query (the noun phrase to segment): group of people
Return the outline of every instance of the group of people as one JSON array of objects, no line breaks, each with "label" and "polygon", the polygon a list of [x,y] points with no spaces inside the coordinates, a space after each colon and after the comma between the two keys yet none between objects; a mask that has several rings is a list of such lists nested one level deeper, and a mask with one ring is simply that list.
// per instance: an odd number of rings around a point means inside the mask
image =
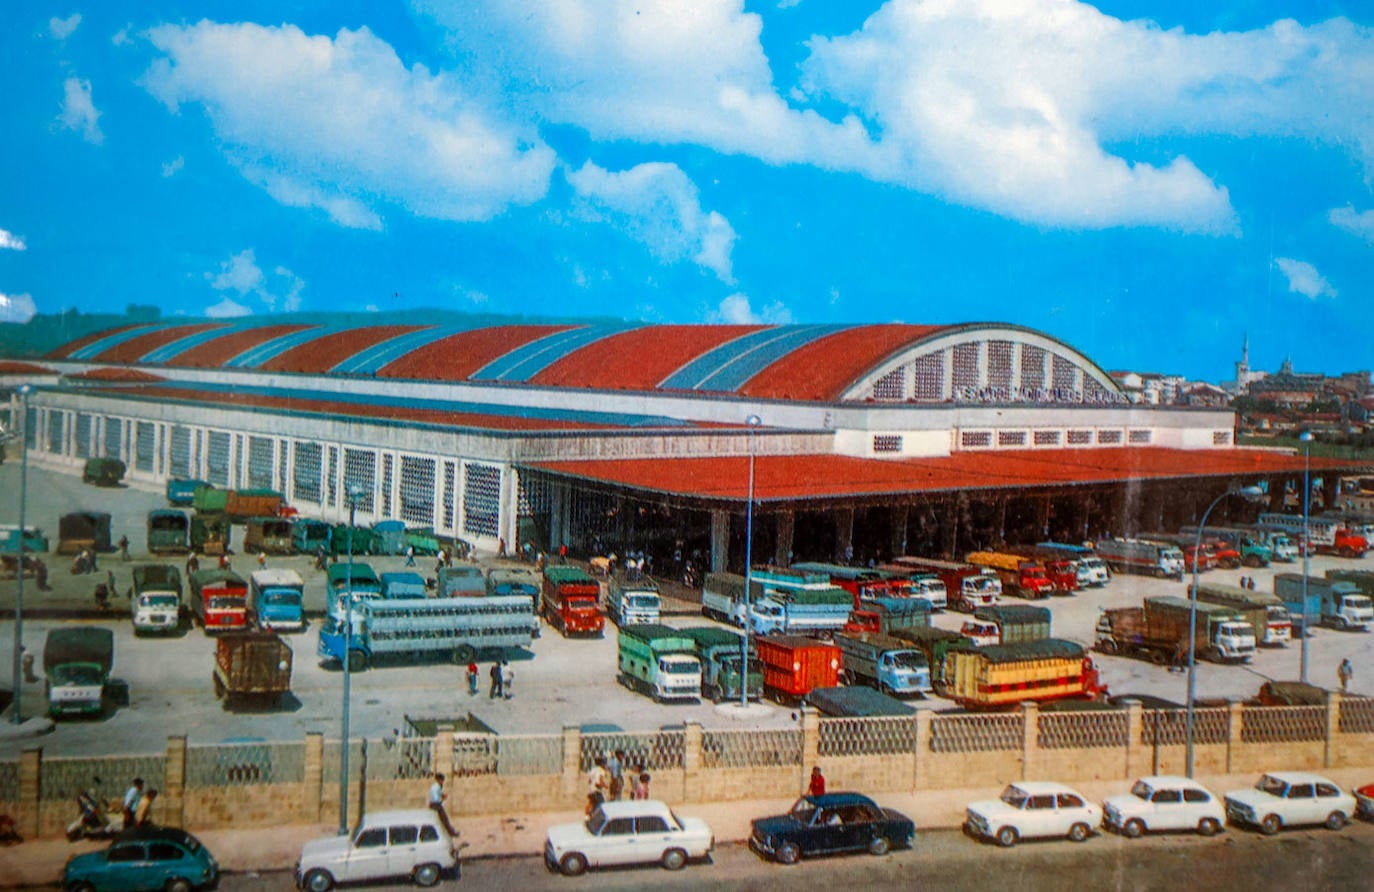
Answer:
[{"label": "group of people", "polygon": [[587,775],[588,793],[586,811],[588,815],[606,801],[620,800],[625,792],[627,778],[629,782],[629,798],[633,800],[644,800],[649,798],[649,785],[651,778],[641,762],[632,769],[627,764],[625,751],[617,748],[610,757],[598,756]]},{"label": "group of people", "polygon": [[159,792],[154,788],[145,788],[145,781],[140,777],[136,777],[122,799],[122,808],[124,825],[125,829],[141,826],[148,826],[152,824],[152,808]]},{"label": "group of people", "polygon": [[1256,590],[1256,580],[1252,577],[1246,577],[1242,576],[1239,581],[1239,587],[1243,589],[1252,590],[1250,591]]}]

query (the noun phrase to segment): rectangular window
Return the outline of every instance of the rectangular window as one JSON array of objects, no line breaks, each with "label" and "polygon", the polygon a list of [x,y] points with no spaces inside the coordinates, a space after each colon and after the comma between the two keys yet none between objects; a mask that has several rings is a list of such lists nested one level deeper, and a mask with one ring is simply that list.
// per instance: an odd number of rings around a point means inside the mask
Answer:
[{"label": "rectangular window", "polygon": [[155,445],[155,426],[152,422],[138,421],[135,428],[135,466],[137,470],[151,473],[154,469]]},{"label": "rectangular window", "polygon": [[294,451],[294,468],[293,472],[294,484],[292,496],[293,501],[302,501],[317,504],[321,503],[322,446],[318,443],[312,442],[298,442]]},{"label": "rectangular window", "polygon": [[888,434],[876,435],[873,438],[873,451],[876,453],[901,453],[903,445],[903,439],[902,435]]},{"label": "rectangular window", "polygon": [[207,453],[206,462],[208,482],[220,487],[227,487],[229,483],[230,471],[229,467],[231,438],[227,432],[209,431],[207,437]]},{"label": "rectangular window", "polygon": [[944,394],[945,370],[945,353],[940,352],[917,357],[914,362],[915,391],[914,395],[917,400],[932,402],[942,401]]},{"label": "rectangular window", "polygon": [[997,436],[998,442],[998,446],[1006,448],[1013,447],[1022,447],[1026,445],[1027,435],[1025,431],[999,431]]},{"label": "rectangular window", "polygon": [[412,524],[425,527],[432,527],[434,523],[435,460],[406,456],[402,456],[400,464],[400,519]]},{"label": "rectangular window", "polygon": [[338,505],[337,479],[338,475],[338,447],[329,446],[326,453],[327,459],[325,478],[328,505],[333,506]]},{"label": "rectangular window", "polygon": [[495,537],[499,529],[500,467],[467,462],[464,468],[463,532],[480,536]]},{"label": "rectangular window", "polygon": [[394,517],[392,502],[393,474],[394,457],[389,453],[383,455],[382,478],[381,488],[382,492],[382,516],[388,518]]},{"label": "rectangular window", "polygon": [[1065,358],[1055,354],[1052,358],[1052,386],[1055,391],[1060,391],[1055,395],[1062,399],[1067,399],[1074,389],[1075,366]]},{"label": "rectangular window", "polygon": [[979,385],[979,344],[960,344],[953,347],[953,386],[956,391],[976,389]]},{"label": "rectangular window", "polygon": [[83,459],[91,457],[91,447],[93,419],[89,414],[80,413],[76,415],[75,438],[75,456]]},{"label": "rectangular window", "polygon": [[1099,430],[1097,436],[1097,442],[1102,445],[1119,445],[1122,441],[1122,430]]},{"label": "rectangular window", "polygon": [[1152,431],[1147,429],[1134,429],[1129,431],[1128,436],[1128,442],[1133,445],[1148,445],[1152,440]]},{"label": "rectangular window", "polygon": [[994,388],[1009,389],[1011,385],[1013,350],[1014,346],[1011,341],[993,340],[988,343],[988,374],[987,385]]},{"label": "rectangular window", "polygon": [[1040,430],[1033,433],[1033,443],[1035,446],[1046,447],[1058,446],[1061,441],[1061,435],[1059,431],[1052,431]]},{"label": "rectangular window", "polygon": [[261,437],[250,437],[248,445],[248,487],[255,489],[271,489],[273,481],[273,439]]},{"label": "rectangular window", "polygon": [[63,454],[64,421],[66,413],[51,408],[48,413],[48,424],[47,451],[54,454]]},{"label": "rectangular window", "polygon": [[454,462],[444,461],[443,517],[443,528],[452,531],[455,527],[456,475],[456,467]]},{"label": "rectangular window", "polygon": [[1069,430],[1067,433],[1067,443],[1071,446],[1084,446],[1091,445],[1093,438],[1093,434],[1091,430]]},{"label": "rectangular window", "polygon": [[1026,344],[1022,344],[1021,349],[1020,388],[1029,393],[1036,392],[1044,388],[1045,381],[1044,364],[1045,352],[1042,348]]},{"label": "rectangular window", "polygon": [[191,430],[182,426],[173,426],[170,430],[170,465],[169,472],[172,477],[178,478],[189,479],[193,477],[191,461]]},{"label": "rectangular window", "polygon": [[371,513],[374,509],[374,493],[376,489],[376,452],[344,448],[344,476],[345,488],[360,487],[365,492],[357,501],[357,510]]},{"label": "rectangular window", "polygon": [[1231,440],[1231,431],[1214,431],[1212,437],[1213,446],[1226,446],[1230,444]]},{"label": "rectangular window", "polygon": [[961,447],[966,449],[975,448],[985,448],[991,446],[992,440],[992,433],[989,431],[962,431],[960,437]]}]

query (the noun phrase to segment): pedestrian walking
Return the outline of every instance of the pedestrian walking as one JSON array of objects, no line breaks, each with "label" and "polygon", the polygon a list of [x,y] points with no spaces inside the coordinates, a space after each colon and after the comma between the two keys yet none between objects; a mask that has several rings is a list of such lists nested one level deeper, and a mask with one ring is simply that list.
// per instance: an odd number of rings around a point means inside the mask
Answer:
[{"label": "pedestrian walking", "polygon": [[140,777],[135,777],[125,794],[122,801],[122,811],[125,830],[136,825],[135,813],[143,796],[145,781]]},{"label": "pedestrian walking", "polygon": [[150,788],[141,798],[135,810],[134,821],[135,826],[144,827],[153,825],[152,812],[154,802],[158,796],[158,791],[154,788]]},{"label": "pedestrian walking", "polygon": [[48,583],[48,568],[45,562],[40,559],[34,559],[34,572],[37,588],[41,591],[50,591],[51,587]]},{"label": "pedestrian walking", "polygon": [[416,566],[415,555],[415,550],[413,545],[407,545],[405,553],[406,559],[404,565],[406,567],[412,567]]},{"label": "pedestrian walking", "polygon": [[445,775],[441,773],[435,773],[433,782],[429,790],[428,799],[428,807],[437,814],[441,822],[451,837],[457,837],[457,832],[452,826],[444,804],[448,794],[444,791]]},{"label": "pedestrian walking", "polygon": [[466,672],[466,676],[470,695],[476,695],[478,691],[479,671],[475,661],[468,664]]},{"label": "pedestrian walking", "polygon": [[513,684],[514,672],[510,667],[508,662],[504,661],[501,663],[502,671],[502,687],[504,699],[509,700],[513,699]]},{"label": "pedestrian walking", "polygon": [[1342,693],[1347,692],[1350,681],[1353,679],[1353,666],[1349,658],[1343,659],[1338,668],[1338,675],[1341,687]]},{"label": "pedestrian walking", "polygon": [[612,800],[619,800],[623,791],[625,766],[625,752],[618,748],[607,761],[607,768],[609,775],[608,798]]},{"label": "pedestrian walking", "polygon": [[317,547],[315,557],[315,568],[321,570],[325,570],[327,566],[327,552],[325,546],[322,544]]},{"label": "pedestrian walking", "polygon": [[813,766],[808,786],[808,795],[815,797],[824,795],[826,791],[826,781],[819,766]]},{"label": "pedestrian walking", "polygon": [[506,540],[502,537],[498,537],[498,549],[497,558],[507,558],[507,553]]},{"label": "pedestrian walking", "polygon": [[567,564],[567,559],[568,547],[566,541],[560,545],[559,554],[560,564]]},{"label": "pedestrian walking", "polygon": [[199,562],[197,554],[193,551],[188,558],[186,562],[185,568],[188,579],[191,575],[199,570]]},{"label": "pedestrian walking", "polygon": [[130,560],[129,547],[129,540],[126,534],[119,539],[118,545],[121,555],[121,559],[125,561]]},{"label": "pedestrian walking", "polygon": [[227,553],[221,553],[218,558],[218,567],[222,570],[226,570],[230,568],[229,558]]},{"label": "pedestrian walking", "polygon": [[489,672],[490,685],[489,688],[489,699],[496,699],[504,696],[502,671],[500,662],[493,662]]},{"label": "pedestrian walking", "polygon": [[257,559],[258,565],[260,569],[266,569],[267,558],[265,552],[260,552]]}]

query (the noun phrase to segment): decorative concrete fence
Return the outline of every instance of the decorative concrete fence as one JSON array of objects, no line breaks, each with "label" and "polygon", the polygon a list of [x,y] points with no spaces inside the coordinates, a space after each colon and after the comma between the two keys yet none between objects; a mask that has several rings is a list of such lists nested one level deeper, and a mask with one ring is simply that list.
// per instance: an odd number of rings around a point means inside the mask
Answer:
[{"label": "decorative concrete fence", "polygon": [[[937,714],[926,710],[907,717],[825,718],[805,708],[796,727],[778,730],[708,730],[695,723],[648,732],[584,733],[574,726],[552,735],[439,732],[434,736],[351,741],[347,784],[350,824],[362,810],[422,806],[433,772],[448,774],[451,810],[455,815],[528,813],[577,810],[585,800],[585,776],[597,758],[621,751],[628,770],[649,772],[651,795],[677,803],[789,797],[803,790],[812,765],[821,765],[832,788],[881,793],[996,786],[1020,779],[1055,779],[1068,782],[1124,780],[1155,773],[1184,773],[1187,738],[1184,710],[1144,710],[1137,702],[1119,710],[1044,712],[1031,703],[1008,713]],[[25,750],[18,760],[0,761],[0,809],[14,817],[25,836],[57,836],[76,813],[75,796],[84,788],[115,801],[136,775],[159,791],[154,820],[167,825],[205,829],[302,823],[338,824],[341,756],[340,744],[313,733],[300,742],[190,745],[184,737],[170,737],[165,753],[106,757],[46,757],[40,748]],[[1325,706],[1255,707],[1237,702],[1194,710],[1195,772],[1205,775],[1374,766],[1374,700],[1331,694]]]}]

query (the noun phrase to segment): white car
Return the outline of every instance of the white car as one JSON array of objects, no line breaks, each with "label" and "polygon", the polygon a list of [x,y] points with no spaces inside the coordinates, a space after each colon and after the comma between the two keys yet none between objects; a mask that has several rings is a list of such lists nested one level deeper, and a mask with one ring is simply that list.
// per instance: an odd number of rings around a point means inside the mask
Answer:
[{"label": "white car", "polygon": [[1194,830],[1207,837],[1222,831],[1226,816],[1222,802],[1205,788],[1186,777],[1170,776],[1151,776],[1138,779],[1127,794],[1107,798],[1103,807],[1103,825],[1130,838],[1138,838],[1146,832],[1170,830]]},{"label": "white car", "polygon": [[589,867],[646,863],[657,863],[670,870],[680,869],[692,858],[705,857],[714,847],[713,833],[704,821],[694,818],[680,818],[663,802],[655,800],[607,801],[593,811],[585,822],[553,826],[548,832],[544,852],[546,867],[569,876],[580,875]]},{"label": "white car", "polygon": [[1268,836],[1285,827],[1296,825],[1323,825],[1332,830],[1341,830],[1356,812],[1356,799],[1325,777],[1305,772],[1271,772],[1262,776],[1253,788],[1228,792],[1225,796],[1226,814],[1232,823],[1253,825]]},{"label": "white car", "polygon": [[426,809],[368,813],[352,836],[333,836],[305,843],[295,869],[296,886],[311,892],[326,892],[337,883],[400,877],[408,877],[421,886],[434,886],[445,872],[458,867],[458,857],[453,841],[434,811]]},{"label": "white car", "polygon": [[1003,846],[1013,846],[1021,839],[1041,837],[1065,837],[1076,842],[1086,841],[1101,820],[1101,810],[1076,791],[1059,783],[1023,781],[1006,786],[999,799],[974,802],[967,807],[965,829],[972,835],[995,840]]}]

